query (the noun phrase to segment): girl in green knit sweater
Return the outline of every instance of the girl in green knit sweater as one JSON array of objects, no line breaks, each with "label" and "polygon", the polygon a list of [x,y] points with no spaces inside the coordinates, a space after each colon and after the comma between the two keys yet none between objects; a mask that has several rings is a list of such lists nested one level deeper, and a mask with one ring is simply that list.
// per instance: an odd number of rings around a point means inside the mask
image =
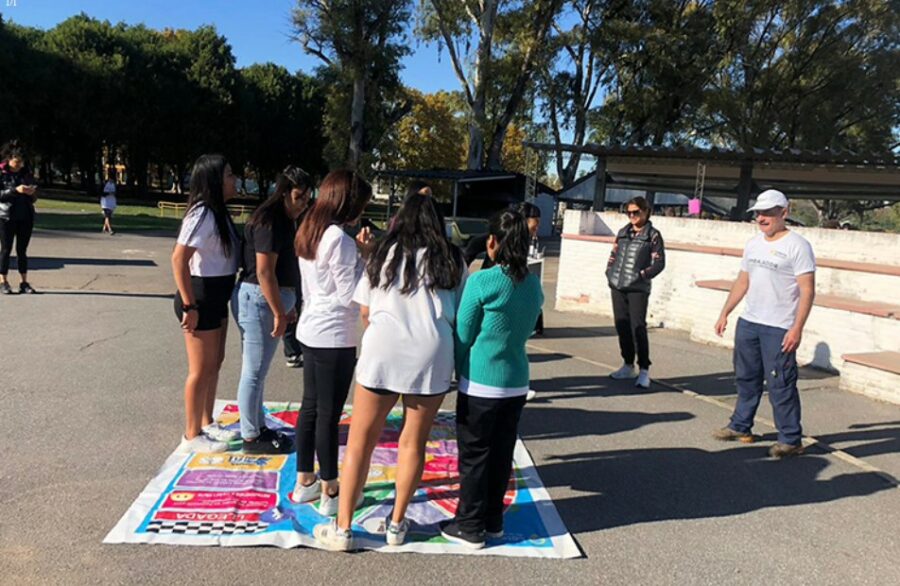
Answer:
[{"label": "girl in green knit sweater", "polygon": [[483,547],[486,539],[498,539],[503,537],[503,500],[509,482],[519,420],[529,387],[529,369],[525,344],[532,332],[543,303],[543,293],[539,279],[527,270],[529,234],[525,218],[520,211],[505,210],[490,220],[487,254],[497,265],[471,275],[467,281],[457,315],[456,348],[456,364],[459,386],[456,415],[460,483],[460,495],[455,518],[441,524],[442,535],[448,540],[476,549]]}]

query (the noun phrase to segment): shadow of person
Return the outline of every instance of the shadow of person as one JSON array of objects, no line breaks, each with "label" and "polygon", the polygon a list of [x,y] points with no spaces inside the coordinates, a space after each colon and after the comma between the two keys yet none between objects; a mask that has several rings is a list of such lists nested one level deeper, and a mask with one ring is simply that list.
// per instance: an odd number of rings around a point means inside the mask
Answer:
[{"label": "shadow of person", "polygon": [[825,471],[832,464],[822,455],[809,454],[787,461],[773,460],[766,455],[767,445],[737,447],[716,452],[693,448],[634,449],[558,455],[538,467],[545,486],[566,486],[586,494],[554,501],[565,523],[573,533],[586,532],[655,521],[733,516],[767,508],[827,502],[849,497],[868,495],[891,488],[890,484],[873,472],[846,473],[829,476]]},{"label": "shadow of person", "polygon": [[810,365],[827,371],[831,373],[837,372],[837,370],[832,363],[831,351],[829,345],[823,341],[819,341],[816,345]]},{"label": "shadow of person", "polygon": [[526,441],[534,439],[557,439],[586,436],[603,436],[633,430],[652,424],[690,420],[696,416],[688,412],[676,412],[654,413],[607,411],[553,407],[524,411],[519,429],[520,437]]}]

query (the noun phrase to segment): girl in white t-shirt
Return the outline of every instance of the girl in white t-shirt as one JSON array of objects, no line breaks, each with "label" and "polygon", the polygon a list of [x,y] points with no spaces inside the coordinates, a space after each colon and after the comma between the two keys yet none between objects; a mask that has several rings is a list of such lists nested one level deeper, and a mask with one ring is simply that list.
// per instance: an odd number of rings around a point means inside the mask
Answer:
[{"label": "girl in white t-shirt", "polygon": [[315,538],[328,549],[345,550],[352,548],[351,529],[353,511],[364,487],[372,454],[390,411],[400,398],[404,408],[404,423],[401,434],[393,511],[385,523],[387,545],[402,545],[410,524],[404,515],[422,476],[426,445],[435,415],[450,388],[454,365],[454,322],[467,271],[463,254],[444,235],[444,222],[432,198],[414,193],[407,197],[388,234],[376,245],[354,297],[359,304],[366,328],[357,365],[352,420],[341,470],[341,494],[337,521],[319,526],[314,531]]},{"label": "girl in white t-shirt", "polygon": [[101,209],[104,217],[102,232],[106,232],[112,235],[115,233],[111,225],[111,220],[117,206],[116,193],[116,184],[114,178],[110,176],[103,189],[103,194],[100,200]]},{"label": "girl in white t-shirt", "polygon": [[223,428],[212,417],[220,366],[223,361],[227,328],[228,303],[234,286],[240,252],[239,240],[225,203],[236,195],[235,175],[222,155],[203,155],[196,161],[191,174],[188,206],[171,259],[173,274],[178,290],[175,296],[174,307],[184,335],[189,370],[184,389],[186,416],[185,430],[179,452],[220,452],[228,450],[227,442],[241,437],[238,431]]},{"label": "girl in white t-shirt", "polygon": [[[290,499],[298,504],[319,499],[319,512],[327,516],[336,513],[338,488],[338,426],[352,380],[356,354],[356,337],[359,309],[353,297],[363,266],[360,253],[365,254],[372,245],[368,229],[361,230],[356,242],[344,232],[343,226],[357,224],[372,194],[371,186],[350,171],[341,170],[329,173],[320,185],[317,198],[301,224],[295,241],[301,277],[303,305],[296,332],[304,357],[304,387],[300,413],[296,426],[297,478]],[[320,479],[314,473],[314,462],[318,459]]]}]

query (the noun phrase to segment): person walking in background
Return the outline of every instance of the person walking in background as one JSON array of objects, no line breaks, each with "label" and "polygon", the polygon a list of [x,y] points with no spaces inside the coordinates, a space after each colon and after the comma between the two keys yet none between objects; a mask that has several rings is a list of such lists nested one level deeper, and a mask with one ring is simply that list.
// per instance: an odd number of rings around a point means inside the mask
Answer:
[{"label": "person walking in background", "polygon": [[459,383],[456,412],[459,456],[460,494],[455,517],[440,524],[441,533],[448,540],[475,549],[484,547],[486,538],[502,538],[504,497],[509,483],[519,420],[529,387],[529,365],[525,346],[543,304],[543,293],[539,279],[528,270],[527,261],[529,234],[525,218],[521,212],[507,209],[493,217],[489,224],[487,254],[495,265],[470,276],[464,290],[457,317],[455,358]]},{"label": "person walking in background", "polygon": [[28,260],[27,251],[33,231],[35,216],[34,203],[37,197],[37,189],[32,175],[26,165],[25,151],[17,141],[11,141],[0,148],[0,294],[12,294],[12,289],[7,278],[10,265],[10,260],[14,243],[17,259],[17,269],[20,275],[19,294],[33,294],[37,291],[28,283]]},{"label": "person walking in background", "polygon": [[277,178],[273,194],[255,210],[244,227],[243,270],[240,281],[233,294],[232,307],[241,334],[242,350],[242,370],[237,393],[243,452],[253,454],[288,453],[294,448],[290,438],[265,426],[263,399],[265,378],[279,342],[289,324],[296,321],[295,291],[299,283],[299,272],[294,246],[296,220],[308,206],[312,185],[309,175],[297,167],[287,167]]},{"label": "person walking in background", "polygon": [[[372,245],[372,237],[367,228],[359,232],[356,242],[344,232],[343,227],[358,222],[372,195],[372,187],[352,171],[340,170],[329,173],[321,183],[316,199],[297,233],[295,247],[299,262],[304,304],[297,328],[297,338],[302,344],[304,359],[304,385],[301,409],[296,428],[297,468],[296,484],[290,498],[295,504],[319,499],[319,512],[327,516],[336,514],[338,504],[338,425],[353,377],[359,309],[352,298],[364,266],[360,253],[367,254]],[[313,470],[316,457],[319,464],[319,479]]]},{"label": "person walking in background", "polygon": [[761,193],[750,210],[756,212],[756,219],[760,232],[745,245],[739,276],[732,287],[715,327],[716,334],[721,337],[726,329],[728,317],[741,300],[746,298],[745,310],[738,321],[735,333],[734,360],[738,398],[729,425],[714,432],[714,438],[725,441],[737,440],[747,443],[753,442],[752,428],[756,411],[765,386],[773,409],[778,435],[777,443],[768,451],[772,457],[781,458],[802,453],[801,405],[797,387],[798,375],[796,352],[815,297],[815,255],[809,242],[785,226],[790,204],[784,194],[776,190],[767,190]]},{"label": "person walking in background", "polygon": [[104,187],[100,202],[101,208],[104,218],[102,232],[106,232],[110,235],[116,234],[111,225],[112,217],[117,206],[116,191],[116,183],[111,173]]},{"label": "person walking in background", "polygon": [[461,253],[445,235],[443,219],[432,198],[413,193],[407,197],[386,237],[379,241],[369,259],[353,299],[360,305],[365,330],[356,375],[352,422],[341,468],[341,492],[337,520],[317,526],[313,535],[327,549],[344,551],[352,548],[351,528],[353,512],[364,488],[373,451],[380,436],[387,416],[399,399],[403,404],[404,422],[400,435],[393,510],[384,525],[387,545],[403,545],[410,524],[405,514],[421,479],[425,458],[425,448],[435,416],[451,386],[454,363],[454,327],[456,312],[468,271]]},{"label": "person walking in background", "polygon": [[220,155],[203,155],[195,162],[190,179],[190,190],[185,214],[171,259],[173,274],[177,287],[174,303],[175,312],[183,331],[188,361],[188,373],[184,390],[185,414],[185,431],[178,451],[182,453],[197,452],[222,452],[228,449],[227,443],[240,437],[237,432],[225,429],[212,418],[220,367],[224,358],[227,329],[228,303],[231,297],[241,252],[237,233],[225,203],[236,195],[236,178],[226,160]]},{"label": "person walking in background", "polygon": [[[650,360],[646,316],[652,280],[665,268],[665,249],[662,235],[649,221],[650,207],[645,197],[636,197],[626,202],[625,209],[629,223],[618,231],[609,259],[606,273],[611,293],[615,326],[617,332],[623,364],[620,368],[609,375],[615,380],[636,378],[635,387],[649,388],[651,381],[649,375]],[[636,352],[639,371],[635,372],[634,362]]]}]

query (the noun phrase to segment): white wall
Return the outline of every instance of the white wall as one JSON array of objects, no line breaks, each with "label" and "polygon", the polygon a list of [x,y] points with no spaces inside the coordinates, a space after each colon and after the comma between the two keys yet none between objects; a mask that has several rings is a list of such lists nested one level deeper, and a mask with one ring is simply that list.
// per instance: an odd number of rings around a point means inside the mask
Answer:
[{"label": "white wall", "polygon": [[[726,297],[727,292],[698,288],[693,284],[698,280],[733,279],[739,271],[740,257],[668,249],[666,270],[654,279],[648,312],[648,325],[687,330],[696,341],[732,347],[731,334],[722,339],[715,336],[713,327]],[[900,320],[877,317],[817,306],[813,308],[798,355],[799,361],[834,370],[841,368],[841,354],[900,349]],[[604,271],[612,243],[571,239],[564,236],[561,246],[556,307],[561,310],[584,311],[609,316],[613,313]],[[900,267],[900,235],[815,229],[797,230],[810,240],[818,257],[839,260],[880,263]],[[739,248],[757,231],[753,224],[662,217],[652,220],[668,244],[676,243]],[[900,277],[825,268],[817,270],[817,292],[868,301],[899,303]],[[611,235],[627,222],[620,214],[568,210],[565,218],[564,235]],[[742,309],[739,305],[730,319],[730,334]]]}]

